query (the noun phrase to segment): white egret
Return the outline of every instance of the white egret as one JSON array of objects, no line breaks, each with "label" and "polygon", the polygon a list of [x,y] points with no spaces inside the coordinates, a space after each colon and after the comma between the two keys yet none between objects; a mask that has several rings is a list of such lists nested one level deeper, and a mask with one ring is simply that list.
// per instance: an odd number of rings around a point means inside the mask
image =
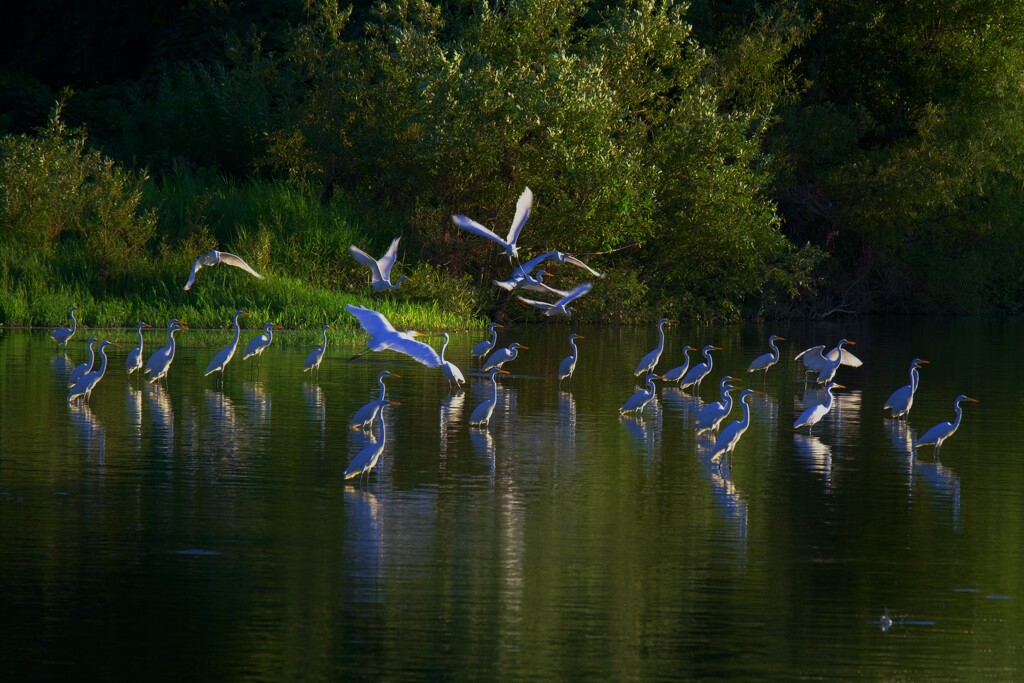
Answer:
[{"label": "white egret", "polygon": [[453,381],[459,387],[465,383],[465,377],[459,368],[453,363],[445,359],[444,355],[446,349],[449,344],[449,336],[446,331],[441,334],[443,341],[439,356],[441,360],[441,367],[448,380],[450,386]]},{"label": "white egret", "polygon": [[372,428],[373,421],[375,420],[383,406],[388,404],[386,397],[386,387],[383,381],[385,377],[391,377],[400,378],[400,375],[384,370],[378,374],[377,380],[380,388],[380,393],[378,399],[371,401],[360,408],[354,415],[350,422],[352,429],[362,429]]},{"label": "white egret", "polygon": [[353,256],[362,264],[369,267],[371,271],[371,286],[375,292],[398,289],[402,282],[410,278],[405,275],[401,276],[393,285],[390,280],[392,269],[397,259],[397,252],[400,237],[394,239],[384,256],[377,260],[352,244],[349,249]]},{"label": "white egret", "polygon": [[313,349],[306,357],[304,361],[303,372],[310,371],[312,376],[315,373],[318,379],[319,368],[325,355],[328,340],[327,331],[335,329],[331,325],[325,324],[322,329],[322,345]]},{"label": "white egret", "polygon": [[162,378],[166,377],[174,357],[176,346],[174,334],[180,330],[188,330],[178,320],[172,319],[168,326],[168,344],[154,352],[146,363],[143,372],[149,375],[149,383],[153,383]]},{"label": "white egret", "polygon": [[73,402],[75,398],[84,397],[85,402],[89,400],[92,391],[104,375],[108,361],[105,349],[113,343],[109,341],[105,340],[100,343],[98,351],[101,357],[101,365],[99,370],[90,371],[82,376],[74,386],[70,388],[67,398],[68,403]]},{"label": "white egret", "polygon": [[808,434],[812,431],[813,427],[831,411],[835,402],[835,398],[832,392],[836,389],[846,387],[831,380],[825,387],[825,395],[823,403],[811,406],[805,409],[794,423],[793,428],[798,429],[804,427],[808,427]]},{"label": "white egret", "polygon": [[524,275],[515,274],[508,280],[504,281],[492,280],[492,283],[500,288],[510,292],[519,289],[535,291],[556,295],[560,298],[566,296],[568,292],[557,289],[543,282],[543,278],[550,274],[543,270],[539,270],[534,276],[528,273]]},{"label": "white egret", "polygon": [[497,341],[497,329],[505,327],[501,324],[493,322],[488,326],[488,330],[491,335],[490,340],[486,339],[477,343],[471,350],[471,357],[483,359],[486,356],[495,348]]},{"label": "white egret", "polygon": [[720,388],[720,400],[716,402],[711,402],[702,407],[697,419],[695,431],[696,435],[717,430],[721,422],[728,416],[733,406],[733,399],[730,392],[735,388],[729,384],[738,379],[727,375],[721,379]]},{"label": "white egret", "polygon": [[76,332],[78,323],[74,313],[78,307],[73,305],[70,310],[69,314],[73,324],[69,327],[61,327],[54,330],[50,333],[51,338],[55,341],[58,347],[62,344],[66,345],[68,341]]},{"label": "white egret", "polygon": [[269,346],[272,342],[274,329],[283,329],[283,327],[269,320],[263,327],[263,332],[252,339],[247,344],[243,356],[243,361],[252,357],[256,357],[256,366],[258,369],[262,354]]},{"label": "white egret", "polygon": [[712,448],[711,455],[712,461],[717,461],[724,456],[726,457],[734,451],[740,439],[750,426],[750,409],[748,401],[751,396],[758,392],[748,388],[742,391],[738,399],[743,411],[742,418],[731,423],[721,430]]},{"label": "white egret", "polygon": [[576,339],[584,339],[584,337],[576,333],[570,333],[568,340],[573,352],[561,361],[558,372],[559,386],[564,379],[568,378],[571,384],[572,376],[574,372],[578,356],[578,351],[576,343]]},{"label": "white egret", "polygon": [[678,322],[663,316],[657,324],[659,335],[659,340],[657,346],[640,360],[634,372],[635,377],[647,373],[653,373],[655,368],[659,361],[664,349],[665,338],[664,325]]},{"label": "white egret", "polygon": [[958,428],[962,418],[962,409],[959,403],[966,401],[978,404],[978,400],[962,394],[957,396],[954,402],[954,408],[956,415],[953,422],[940,422],[926,431],[914,444],[915,449],[928,445],[934,446],[937,455],[944,441],[953,435]]},{"label": "white egret", "polygon": [[483,363],[482,370],[486,372],[495,368],[500,368],[505,363],[515,359],[518,355],[520,349],[528,349],[528,347],[517,342],[514,342],[507,347],[499,349],[493,352]]},{"label": "white egret", "polygon": [[910,366],[910,383],[894,391],[886,401],[883,408],[891,411],[891,417],[895,419],[901,418],[906,419],[912,406],[915,394],[919,384],[919,370],[922,364],[928,364],[929,361],[914,357]]},{"label": "white egret", "polygon": [[184,291],[189,291],[195,282],[196,276],[199,270],[204,267],[211,267],[222,263],[240,268],[258,278],[262,279],[265,277],[253,269],[241,258],[231,253],[215,250],[211,250],[195,259],[190,275],[184,287]]},{"label": "white egret", "polygon": [[656,392],[654,383],[654,379],[659,377],[653,373],[649,373],[645,379],[646,389],[637,390],[619,409],[620,416],[625,414],[633,411],[637,416],[642,415],[643,410],[653,398]]},{"label": "white egret", "polygon": [[95,337],[90,337],[87,341],[89,356],[88,361],[77,365],[72,371],[68,379],[67,388],[73,387],[81,377],[92,370],[95,360],[95,350],[92,346],[99,340]]},{"label": "white egret", "polygon": [[205,371],[204,376],[208,376],[215,372],[221,372],[221,382],[226,365],[229,363],[235,353],[239,342],[240,334],[239,317],[251,314],[241,309],[237,309],[233,317],[234,334],[231,343],[227,346],[219,351],[211,361]]},{"label": "white egret", "polygon": [[467,231],[492,240],[502,246],[510,261],[518,256],[517,240],[530,213],[533,201],[533,194],[528,186],[518,199],[515,215],[507,236],[504,240],[493,232],[474,220],[460,214],[451,216],[453,221],[457,227]]},{"label": "white egret", "polygon": [[823,356],[826,362],[819,372],[816,380],[818,384],[824,385],[833,380],[838,369],[842,364],[843,346],[847,344],[855,344],[857,342],[841,339],[837,345],[836,349],[840,351],[834,354],[831,352],[827,355]]},{"label": "white egret", "polygon": [[569,318],[574,309],[568,305],[576,299],[590,291],[592,287],[590,283],[582,283],[569,292],[559,300],[553,303],[542,302],[517,296],[518,299],[543,311],[545,316],[554,316],[559,315]]},{"label": "white egret", "polygon": [[678,382],[682,380],[689,368],[690,363],[689,352],[698,350],[693,347],[684,344],[683,350],[684,356],[684,364],[676,367],[663,374],[662,379],[668,382]]},{"label": "white egret", "polygon": [[348,304],[345,309],[356,318],[364,329],[370,336],[367,342],[370,351],[376,352],[390,350],[408,355],[421,364],[434,368],[441,366],[441,359],[435,350],[427,344],[418,341],[414,338],[423,334],[413,330],[398,332],[382,314],[374,310]]},{"label": "white egret", "polygon": [[772,334],[769,338],[768,342],[771,352],[759,356],[752,361],[748,369],[748,373],[764,370],[765,376],[770,367],[777,363],[780,359],[780,351],[776,345],[775,341],[785,341],[784,337]]},{"label": "white egret", "polygon": [[[370,443],[359,452],[351,461],[344,471],[343,479],[347,480],[369,472],[377,465],[386,443],[386,423],[382,414],[380,439],[374,443]],[[401,405],[397,402],[388,401],[380,408],[383,414],[383,408],[392,405]]]},{"label": "white egret", "polygon": [[469,421],[470,427],[478,427],[482,429],[487,429],[497,402],[497,374],[511,374],[507,371],[496,367],[490,370],[490,380],[492,384],[492,392],[491,397],[487,399],[477,406],[471,414]]},{"label": "white egret", "polygon": [[723,350],[719,347],[709,344],[703,348],[702,352],[705,362],[699,363],[693,366],[683,377],[679,382],[679,388],[684,389],[690,386],[694,386],[695,393],[699,392],[700,384],[705,377],[711,372],[713,365],[713,361],[711,355],[711,351],[716,350]]},{"label": "white egret", "polygon": [[830,362],[838,359],[840,364],[852,367],[859,367],[864,363],[848,350],[841,348],[844,342],[853,344],[842,339],[840,343],[826,354],[824,345],[819,345],[806,349],[795,356],[794,360],[802,360],[808,373],[820,373]]},{"label": "white egret", "polygon": [[142,332],[143,328],[153,327],[148,323],[140,321],[137,325],[138,346],[130,350],[126,359],[126,369],[129,379],[133,373],[143,369],[143,352],[144,342]]},{"label": "white egret", "polygon": [[560,264],[569,263],[586,270],[598,278],[604,278],[605,274],[598,272],[579,259],[567,253],[558,251],[551,251],[542,254],[516,267],[513,272],[513,278],[528,276],[530,272],[539,265],[547,261],[554,261]]}]

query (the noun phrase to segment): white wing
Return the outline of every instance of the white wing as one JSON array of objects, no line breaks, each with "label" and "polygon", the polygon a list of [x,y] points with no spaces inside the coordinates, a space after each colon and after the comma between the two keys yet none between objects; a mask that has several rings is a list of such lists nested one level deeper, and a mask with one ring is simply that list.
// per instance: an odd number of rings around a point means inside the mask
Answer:
[{"label": "white wing", "polygon": [[526,187],[517,202],[516,212],[509,231],[507,239],[507,244],[512,245],[516,244],[518,238],[532,209],[533,198],[533,194],[529,187]]},{"label": "white wing", "polygon": [[440,367],[442,364],[439,354],[430,346],[424,343],[405,337],[403,333],[398,333],[395,340],[390,341],[384,345],[388,349],[408,355],[415,360],[429,367]]},{"label": "white wing", "polygon": [[539,308],[546,311],[551,309],[556,306],[553,304],[525,298],[521,296],[517,296],[518,299],[528,304]]},{"label": "white wing", "polygon": [[396,333],[395,329],[385,317],[380,313],[374,310],[361,307],[350,304],[345,305],[345,309],[356,318],[367,333],[374,337]]},{"label": "white wing", "polygon": [[490,230],[477,222],[463,215],[453,215],[452,219],[456,226],[467,231],[492,240],[507,248],[509,246],[507,242]]},{"label": "white wing", "polygon": [[550,251],[533,258],[517,267],[513,273],[513,278],[518,277],[525,277],[534,269],[539,265],[549,260],[553,260],[557,259],[559,255],[557,251]]},{"label": "white wing", "polygon": [[585,294],[591,290],[592,286],[590,283],[582,283],[576,287],[560,300],[558,301],[556,305],[567,305],[577,298]]},{"label": "white wing", "polygon": [[349,250],[351,254],[355,257],[357,261],[370,268],[372,272],[373,281],[379,281],[386,278],[383,277],[379,263],[368,254],[354,245],[350,245]]},{"label": "white wing", "polygon": [[381,275],[384,280],[389,280],[391,271],[397,259],[397,253],[400,237],[394,239],[391,243],[389,248],[385,255],[376,263],[378,267]]},{"label": "white wing", "polygon": [[223,263],[241,268],[257,278],[263,279],[265,277],[259,274],[242,259],[236,255],[226,252],[219,252],[220,260]]},{"label": "white wing", "polygon": [[202,260],[204,256],[201,256],[195,259],[189,278],[184,286],[184,291],[189,291],[193,285],[198,272],[203,266]]},{"label": "white wing", "polygon": [[565,261],[588,271],[597,277],[604,279],[605,275],[595,270],[577,258],[568,254],[565,258]]},{"label": "white wing", "polygon": [[[862,361],[848,350],[844,348],[842,352],[841,364],[851,367],[860,367],[864,364]],[[828,355],[828,358],[833,361],[836,361],[837,349],[833,349]]]},{"label": "white wing", "polygon": [[819,371],[825,366],[824,363],[822,353],[825,349],[825,345],[819,345],[807,349],[795,356],[794,360],[799,360],[802,358],[805,366],[810,370]]}]

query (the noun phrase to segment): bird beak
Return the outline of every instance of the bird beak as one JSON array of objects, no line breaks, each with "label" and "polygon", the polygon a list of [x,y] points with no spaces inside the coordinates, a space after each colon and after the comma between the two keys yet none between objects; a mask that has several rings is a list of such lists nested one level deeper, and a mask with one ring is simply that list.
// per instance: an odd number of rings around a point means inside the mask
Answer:
[{"label": "bird beak", "polygon": [[851,345],[855,345],[858,343],[855,341],[848,341],[846,343]]},{"label": "bird beak", "polygon": [[521,349],[528,349],[530,348],[524,345],[520,344],[519,347]]},{"label": "bird beak", "polygon": [[585,339],[585,337],[581,335],[577,335],[576,339]]},{"label": "bird beak", "polygon": [[253,315],[251,313],[247,311],[243,311],[242,314],[242,315],[247,316]]},{"label": "bird beak", "polygon": [[787,339],[778,335],[776,338],[776,341],[783,340],[783,341]]},{"label": "bird beak", "polygon": [[842,385],[837,383],[833,385],[834,388],[839,389],[848,388],[844,385]]},{"label": "bird beak", "polygon": [[397,406],[402,404],[401,403],[396,401],[389,401],[389,405],[393,406]]},{"label": "bird beak", "polygon": [[279,325],[275,325],[275,329],[284,329],[283,326]]},{"label": "bird beak", "polygon": [[504,325],[500,324],[495,324],[495,327],[498,328],[504,329],[505,327]]},{"label": "bird beak", "polygon": [[978,403],[980,402],[976,399],[971,397],[966,397],[965,401],[966,400],[970,402]]},{"label": "bird beak", "polygon": [[401,376],[397,374],[391,372],[389,376],[395,377],[397,378],[401,378]]},{"label": "bird beak", "polygon": [[500,369],[497,371],[501,374],[511,374],[510,372],[502,369]]},{"label": "bird beak", "polygon": [[923,359],[918,361],[918,364],[928,364],[931,362]]},{"label": "bird beak", "polygon": [[669,321],[668,319],[668,324],[677,324],[679,321],[675,319],[670,319]]},{"label": "bird beak", "polygon": [[334,330],[336,328],[332,327],[334,326],[328,325],[328,329],[330,330]]},{"label": "bird beak", "polygon": [[152,326],[151,324],[145,323],[144,326],[146,328],[151,328]]},{"label": "bird beak", "polygon": [[719,347],[716,346],[712,347],[712,350],[723,350],[722,347]]}]

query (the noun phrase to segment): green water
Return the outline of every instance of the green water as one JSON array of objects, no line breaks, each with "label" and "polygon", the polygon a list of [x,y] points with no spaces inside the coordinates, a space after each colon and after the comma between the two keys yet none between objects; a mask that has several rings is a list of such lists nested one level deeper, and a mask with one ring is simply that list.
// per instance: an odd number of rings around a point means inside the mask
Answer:
[{"label": "green water", "polygon": [[[664,387],[640,421],[619,418],[617,409],[634,390],[632,367],[657,342],[654,328],[581,328],[580,357],[571,391],[560,391],[554,372],[568,350],[566,325],[506,329],[499,340],[529,345],[507,368],[490,430],[481,434],[465,424],[490,385],[475,375],[464,392],[450,394],[441,374],[388,353],[347,360],[359,348],[331,345],[317,385],[300,368],[308,348],[277,344],[266,352],[258,378],[236,357],[222,387],[201,372],[228,334],[197,349],[183,332],[166,388],[132,389],[122,373],[126,347],[114,347],[109,371],[85,408],[68,408],[62,378],[87,355],[81,331],[64,356],[42,332],[0,332],[0,656],[10,680],[292,680],[587,680],[730,679],[1019,680],[1024,674],[1024,467],[1020,444],[1020,321],[879,318],[839,324],[669,328],[662,372],[680,363],[682,344],[722,346],[700,398],[713,400],[721,374],[742,374],[773,332],[784,336],[782,363],[749,384],[765,392],[752,402],[752,423],[728,469],[709,464],[691,430],[699,399]],[[796,351],[851,338],[864,367],[840,369],[836,409],[810,436],[794,435],[791,425],[804,406],[805,386]],[[390,382],[387,441],[379,465],[366,481],[345,484],[341,472],[368,439],[348,427],[349,416],[377,394],[376,375],[385,368],[403,376]],[[912,435],[953,416],[952,399],[960,392],[978,398],[937,462],[930,449],[911,454]],[[909,360],[928,358],[907,428],[887,420],[881,406],[891,391],[906,383]],[[476,335],[455,334],[447,356],[467,371]],[[163,331],[147,332],[147,354],[163,342]],[[879,621],[886,609],[895,623],[886,630]]]}]

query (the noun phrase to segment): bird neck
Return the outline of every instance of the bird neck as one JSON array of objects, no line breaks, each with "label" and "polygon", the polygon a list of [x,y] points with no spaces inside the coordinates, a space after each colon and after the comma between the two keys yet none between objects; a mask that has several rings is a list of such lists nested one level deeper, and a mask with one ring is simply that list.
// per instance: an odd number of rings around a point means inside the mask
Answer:
[{"label": "bird neck", "polygon": [[139,345],[139,349],[141,350],[143,346],[143,333],[142,335],[143,326],[140,325],[137,330]]},{"label": "bird neck", "polygon": [[72,323],[71,330],[73,334],[76,331],[77,327],[77,320],[75,316],[74,310],[70,311],[70,316],[72,320]]},{"label": "bird neck", "polygon": [[910,373],[911,385],[911,394],[915,393],[918,387],[919,383],[919,372],[916,366],[912,366]]},{"label": "bird neck", "polygon": [[492,402],[496,403],[497,399],[497,373],[492,373],[491,377],[492,385]]},{"label": "bird neck", "polygon": [[326,350],[326,348],[328,340],[327,330],[325,327],[322,331],[322,346],[323,350]]},{"label": "bird neck", "polygon": [[96,342],[92,342],[94,343],[89,344],[89,353],[90,351],[89,360],[89,365],[91,368],[95,361],[95,355],[96,351],[94,347]]},{"label": "bird neck", "polygon": [[952,427],[950,431],[950,434],[958,428],[962,418],[962,408],[959,401],[954,403],[954,407],[956,414],[954,421],[952,423]]},{"label": "bird neck", "polygon": [[106,370],[107,364],[108,359],[106,353],[105,348],[101,348],[99,352],[101,356],[101,366],[99,372],[100,377],[102,377]]},{"label": "bird neck", "polygon": [[654,380],[653,376],[649,374],[647,377],[646,382],[648,389],[648,393],[653,395],[655,391],[655,387]]},{"label": "bird neck", "polygon": [[570,340],[570,342],[572,349],[572,355],[573,359],[575,359],[578,353],[577,345],[576,344],[575,339]]},{"label": "bird neck", "polygon": [[776,344],[774,338],[769,341],[772,357],[774,362],[778,362],[780,358],[780,351]]},{"label": "bird neck", "polygon": [[749,398],[749,395],[740,401],[743,409],[743,416],[741,422],[742,427],[744,430],[749,426],[750,420],[750,407],[748,402]]},{"label": "bird neck", "polygon": [[233,340],[231,345],[236,347],[239,341],[240,335],[239,315],[236,314],[233,319],[234,329],[234,333]]},{"label": "bird neck", "polygon": [[713,363],[711,355],[711,349],[708,349],[703,352],[703,355],[707,362],[708,371],[710,371],[712,367]]},{"label": "bird neck", "polygon": [[663,322],[658,325],[659,333],[659,338],[658,349],[659,353],[663,349],[665,337],[664,326],[667,323]]},{"label": "bird neck", "polygon": [[444,355],[445,355],[445,351],[449,343],[449,339],[445,339],[440,350],[439,356],[443,364],[445,360]]},{"label": "bird neck", "polygon": [[379,401],[384,401],[386,393],[386,387],[383,380],[383,377],[379,377],[378,381],[380,388],[380,392]]},{"label": "bird neck", "polygon": [[170,355],[172,359],[175,352],[176,344],[174,334],[179,330],[175,329],[170,331],[169,332],[169,336],[168,347],[170,350]]}]

